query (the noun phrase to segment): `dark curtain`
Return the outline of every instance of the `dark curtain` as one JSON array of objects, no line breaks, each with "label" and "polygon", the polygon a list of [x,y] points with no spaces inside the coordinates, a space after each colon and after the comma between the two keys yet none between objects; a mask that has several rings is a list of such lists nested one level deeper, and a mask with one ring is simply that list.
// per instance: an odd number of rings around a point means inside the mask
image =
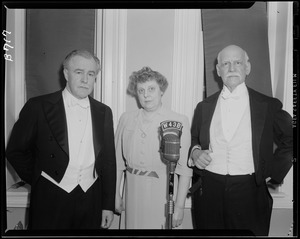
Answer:
[{"label": "dark curtain", "polygon": [[268,38],[267,2],[255,2],[253,6],[247,9],[202,9],[204,43],[205,63],[205,73],[206,97],[221,89],[222,81],[217,75],[216,70],[217,56],[218,52],[226,46],[232,44],[238,45],[248,53],[251,65],[251,70],[250,74],[246,79],[246,84],[256,90],[267,95],[272,96],[270,69],[269,57]]},{"label": "dark curtain", "polygon": [[95,9],[28,9],[26,19],[27,32],[26,53],[26,81],[27,99],[36,96],[57,91],[65,86],[65,81],[62,70],[62,63],[66,55],[73,50],[78,49],[85,49],[94,52],[95,20]]}]

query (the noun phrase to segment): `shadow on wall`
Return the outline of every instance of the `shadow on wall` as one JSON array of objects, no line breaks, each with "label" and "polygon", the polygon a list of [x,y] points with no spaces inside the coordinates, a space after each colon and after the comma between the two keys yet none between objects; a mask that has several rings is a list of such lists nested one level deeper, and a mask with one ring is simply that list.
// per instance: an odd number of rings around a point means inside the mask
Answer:
[{"label": "shadow on wall", "polygon": [[[219,77],[217,73],[217,68],[215,67],[213,71],[213,77],[217,84],[220,91],[223,87],[223,82],[221,78],[222,77]],[[218,63],[217,59],[215,59],[214,64],[216,66],[217,64]]]},{"label": "shadow on wall", "polygon": [[61,64],[61,65],[58,72],[59,83],[62,89],[66,86],[66,80],[64,76],[63,69],[64,71],[63,64]]}]

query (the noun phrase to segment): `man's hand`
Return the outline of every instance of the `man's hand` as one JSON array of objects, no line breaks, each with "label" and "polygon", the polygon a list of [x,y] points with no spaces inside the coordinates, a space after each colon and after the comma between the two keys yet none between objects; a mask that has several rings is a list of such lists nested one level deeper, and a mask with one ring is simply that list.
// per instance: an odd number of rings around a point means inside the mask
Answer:
[{"label": "man's hand", "polygon": [[109,228],[111,226],[114,216],[114,215],[113,211],[107,210],[102,210],[102,220],[101,227],[105,229]]},{"label": "man's hand", "polygon": [[204,169],[209,165],[212,160],[212,159],[209,154],[213,152],[210,150],[201,150],[197,148],[193,150],[191,159],[192,157],[195,166],[200,169]]},{"label": "man's hand", "polygon": [[281,184],[277,182],[270,177],[268,177],[267,179],[266,177],[266,182],[267,186],[269,189],[276,190]]}]

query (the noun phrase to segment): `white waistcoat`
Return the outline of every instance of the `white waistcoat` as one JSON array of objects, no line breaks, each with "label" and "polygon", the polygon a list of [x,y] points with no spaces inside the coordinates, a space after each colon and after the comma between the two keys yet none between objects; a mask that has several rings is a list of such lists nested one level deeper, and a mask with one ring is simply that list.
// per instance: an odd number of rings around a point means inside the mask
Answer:
[{"label": "white waistcoat", "polygon": [[250,108],[248,103],[236,130],[231,139],[228,142],[224,136],[222,124],[220,102],[219,98],[213,117],[210,128],[210,148],[213,152],[210,155],[212,159],[211,163],[206,167],[206,170],[216,173],[224,175],[228,174],[233,175],[241,175],[250,174],[254,172],[254,166],[252,148],[252,136],[251,127]]}]

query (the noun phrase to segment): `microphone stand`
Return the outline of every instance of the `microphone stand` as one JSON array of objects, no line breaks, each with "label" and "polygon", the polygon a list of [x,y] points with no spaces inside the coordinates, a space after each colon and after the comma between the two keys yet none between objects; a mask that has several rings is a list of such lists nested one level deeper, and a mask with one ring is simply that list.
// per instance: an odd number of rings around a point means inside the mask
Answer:
[{"label": "microphone stand", "polygon": [[172,229],[172,217],[174,213],[174,208],[175,204],[173,200],[174,190],[174,174],[177,162],[180,156],[179,152],[180,150],[180,139],[182,131],[182,123],[177,121],[168,120],[160,123],[161,144],[160,150],[164,159],[168,161],[168,176],[169,187],[168,191],[167,214],[167,221],[166,225],[167,229]]},{"label": "microphone stand", "polygon": [[167,229],[172,229],[172,220],[174,212],[174,202],[173,198],[174,192],[174,175],[176,164],[175,162],[169,162],[168,167],[169,165],[169,184],[168,201],[167,208],[168,213],[167,224]]}]

